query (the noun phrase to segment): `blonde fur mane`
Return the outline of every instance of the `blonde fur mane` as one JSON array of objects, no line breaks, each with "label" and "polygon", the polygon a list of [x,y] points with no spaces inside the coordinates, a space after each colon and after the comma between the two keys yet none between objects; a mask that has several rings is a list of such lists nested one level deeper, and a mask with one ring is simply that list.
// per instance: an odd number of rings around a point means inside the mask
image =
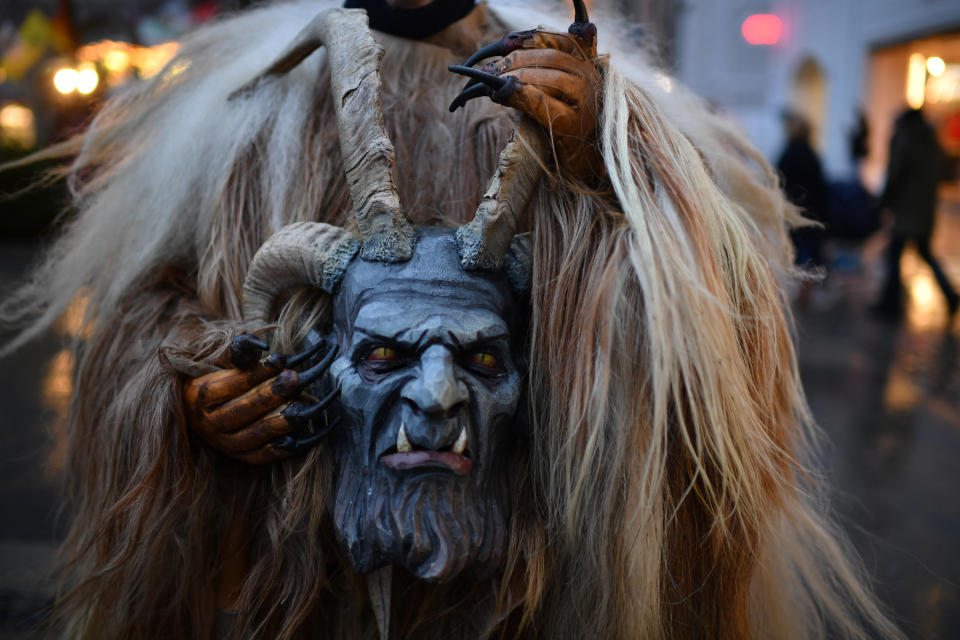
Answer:
[{"label": "blonde fur mane", "polygon": [[[606,62],[602,138],[609,189],[590,193],[547,175],[527,213],[534,249],[530,389],[533,434],[511,465],[515,508],[505,572],[488,584],[408,585],[398,625],[408,637],[679,638],[900,637],[872,597],[838,530],[828,518],[809,456],[815,432],[802,392],[781,283],[789,274],[788,227],[801,219],[782,197],[772,169],[735,130],[680,87],[665,91],[655,71],[636,53],[613,52]],[[276,56],[327,2],[290,2],[242,14],[193,33],[161,74],[114,97],[83,135],[39,155],[76,155],[69,172],[78,214],[30,282],[2,303],[0,319],[27,326],[7,351],[43,332],[81,290],[88,298],[89,336],[80,346],[68,437],[68,474],[74,522],[64,549],[66,594],[58,609],[67,637],[211,637],[225,539],[242,529],[248,573],[236,600],[245,637],[292,638],[320,630],[331,637],[372,637],[376,630],[362,584],[338,555],[326,513],[331,467],[325,447],[262,470],[230,462],[194,441],[181,415],[180,378],[157,360],[157,347],[173,344],[201,360],[221,363],[230,336],[241,328],[240,297],[243,278],[255,250],[280,227],[303,219],[347,225],[352,209],[337,146],[323,50],[243,99],[226,100]],[[387,51],[382,68],[386,125],[396,148],[400,197],[413,223],[454,225],[469,219],[513,124],[512,114],[489,102],[472,101],[464,112],[450,116],[445,108],[462,84],[445,69],[506,30],[569,21],[515,4],[459,28],[464,51],[378,36]],[[280,317],[277,347],[288,349],[306,307],[323,319],[325,300],[311,291],[293,294]],[[616,38],[597,18],[602,50]]]}]

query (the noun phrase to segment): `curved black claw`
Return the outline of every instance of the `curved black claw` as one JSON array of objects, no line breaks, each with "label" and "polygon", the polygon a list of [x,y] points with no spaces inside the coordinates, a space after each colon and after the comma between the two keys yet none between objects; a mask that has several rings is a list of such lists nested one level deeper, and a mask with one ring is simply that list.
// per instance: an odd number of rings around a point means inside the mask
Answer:
[{"label": "curved black claw", "polygon": [[516,48],[508,49],[507,43],[509,35],[502,39],[493,43],[487,45],[478,50],[467,59],[462,65],[466,67],[470,67],[483,60],[492,57],[505,56]]},{"label": "curved black claw", "polygon": [[494,74],[479,70],[467,66],[451,65],[447,67],[449,71],[475,79],[483,83],[493,89],[498,90],[504,87],[507,83],[507,79]]},{"label": "curved black claw", "polygon": [[583,0],[573,0],[573,3],[575,11],[575,19],[573,22],[583,24],[590,22],[587,11],[587,8]]},{"label": "curved black claw", "polygon": [[[468,67],[456,65],[450,65],[447,70],[478,80],[488,87],[493,90],[490,96],[493,101],[499,104],[506,104],[508,99],[520,88],[520,83],[514,76],[500,76]],[[451,107],[455,105],[460,97],[459,95]],[[471,88],[467,92],[473,92],[475,88]],[[470,98],[479,96],[471,94]]]},{"label": "curved black claw", "polygon": [[253,367],[260,360],[262,352],[269,350],[269,345],[258,337],[250,334],[240,334],[235,337],[230,344],[229,353],[230,361],[236,368],[243,369],[248,369]]},{"label": "curved black claw", "polygon": [[287,359],[286,367],[292,368],[296,367],[308,360],[318,353],[326,344],[323,340],[320,340],[303,351]]},{"label": "curved black claw", "polygon": [[298,374],[297,379],[297,387],[301,390],[325,374],[327,370],[339,351],[339,347],[333,345],[327,352],[321,361],[309,368]]},{"label": "curved black claw", "polygon": [[339,418],[336,418],[325,426],[324,428],[314,433],[305,433],[289,434],[282,437],[272,443],[271,446],[276,449],[287,452],[293,455],[303,454],[321,442],[333,428],[339,424]]},{"label": "curved black claw", "polygon": [[469,57],[462,65],[466,67],[470,67],[483,60],[492,57],[500,57],[505,56],[521,47],[525,41],[531,38],[538,31],[534,29],[510,32],[500,40],[484,46]]},{"label": "curved black claw", "polygon": [[573,0],[575,12],[574,23],[567,29],[570,34],[589,41],[595,39],[597,34],[597,29],[595,25],[589,21],[587,9],[583,0]]},{"label": "curved black claw", "polygon": [[471,99],[482,97],[493,97],[494,90],[477,80],[471,80],[477,83],[466,89],[457,96],[452,102],[449,107],[449,112],[454,112],[459,108],[463,106]]},{"label": "curved black claw", "polygon": [[295,428],[299,429],[303,429],[312,421],[319,417],[330,404],[339,394],[340,391],[338,387],[315,404],[308,406],[300,402],[294,402],[288,405],[282,412],[282,414],[289,424]]}]

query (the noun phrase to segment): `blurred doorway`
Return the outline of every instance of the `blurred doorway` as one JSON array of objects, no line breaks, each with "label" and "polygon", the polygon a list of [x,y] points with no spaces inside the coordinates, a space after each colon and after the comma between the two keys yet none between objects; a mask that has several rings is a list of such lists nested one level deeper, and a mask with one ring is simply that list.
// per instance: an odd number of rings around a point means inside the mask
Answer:
[{"label": "blurred doorway", "polygon": [[910,106],[915,108],[922,107],[925,117],[937,130],[941,145],[951,159],[950,174],[953,178],[945,187],[945,192],[951,199],[960,196],[957,186],[960,175],[960,29],[874,49],[870,54],[864,108],[870,128],[868,155],[863,167],[864,179],[867,185],[876,190],[882,188],[886,167],[893,122],[897,115]]}]

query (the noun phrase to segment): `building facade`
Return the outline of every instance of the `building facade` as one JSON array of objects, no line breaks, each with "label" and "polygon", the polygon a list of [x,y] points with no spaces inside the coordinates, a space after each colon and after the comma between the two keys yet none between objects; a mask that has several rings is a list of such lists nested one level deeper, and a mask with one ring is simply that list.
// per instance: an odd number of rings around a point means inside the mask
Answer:
[{"label": "building facade", "polygon": [[[907,85],[911,54],[944,59],[950,79],[960,68],[960,4],[954,0],[685,0],[677,13],[676,74],[679,79],[732,115],[767,157],[774,160],[785,142],[780,115],[787,109],[803,114],[812,124],[814,144],[821,153],[827,173],[835,178],[851,174],[849,135],[856,123],[858,110],[864,111],[870,130],[869,155],[863,167],[863,176],[870,188],[881,188],[886,161],[886,148],[895,115],[907,107]],[[774,44],[749,44],[743,32],[744,21],[753,14],[771,14],[779,19],[781,29]],[[950,117],[960,116],[960,96],[956,90],[931,96],[927,86],[928,98],[938,97],[938,107],[926,111],[946,134]]]}]

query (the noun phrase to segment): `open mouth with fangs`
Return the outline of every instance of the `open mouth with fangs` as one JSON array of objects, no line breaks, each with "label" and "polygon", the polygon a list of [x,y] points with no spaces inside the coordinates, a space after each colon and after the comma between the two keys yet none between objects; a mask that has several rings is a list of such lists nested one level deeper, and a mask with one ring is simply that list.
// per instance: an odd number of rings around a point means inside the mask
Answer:
[{"label": "open mouth with fangs", "polygon": [[419,449],[410,443],[406,435],[405,428],[402,423],[397,436],[397,444],[382,455],[381,460],[389,468],[399,471],[426,469],[432,468],[451,471],[457,475],[466,475],[472,469],[472,464],[467,447],[467,437],[466,428],[462,426],[460,434],[456,441],[451,447],[438,450]]}]

